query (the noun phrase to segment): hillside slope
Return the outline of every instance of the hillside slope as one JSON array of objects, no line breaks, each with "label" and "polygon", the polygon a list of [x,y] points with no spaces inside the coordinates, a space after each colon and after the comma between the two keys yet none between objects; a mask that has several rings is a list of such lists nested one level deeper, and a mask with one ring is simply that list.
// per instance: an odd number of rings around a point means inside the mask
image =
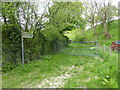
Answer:
[{"label": "hillside slope", "polygon": [[[118,20],[113,21],[109,22],[111,23],[110,30],[107,32],[113,36],[111,38],[106,40],[103,33],[103,29],[104,29],[102,25],[103,24],[98,25],[96,28],[97,35],[95,36],[93,36],[94,31],[93,33],[94,30],[92,29],[88,29],[90,30],[86,31],[86,35],[88,40],[94,40],[94,39],[98,41],[100,41],[98,42],[102,45],[110,45],[112,41],[118,40]],[[108,27],[107,26],[107,28],[108,28]]]},{"label": "hillside slope", "polygon": [[111,26],[110,25],[110,30],[107,32],[113,36],[111,38],[106,40],[104,37],[103,31],[103,27],[102,24],[97,25],[96,28],[96,34],[97,32],[96,36],[92,35],[94,34],[94,30],[91,28],[85,31],[85,35],[84,37],[81,29],[77,29],[69,32],[66,34],[65,35],[69,37],[69,39],[73,40],[74,41],[99,41],[99,44],[104,45],[110,46],[108,45],[110,45],[112,41],[118,40],[118,20],[114,20],[110,22]]}]

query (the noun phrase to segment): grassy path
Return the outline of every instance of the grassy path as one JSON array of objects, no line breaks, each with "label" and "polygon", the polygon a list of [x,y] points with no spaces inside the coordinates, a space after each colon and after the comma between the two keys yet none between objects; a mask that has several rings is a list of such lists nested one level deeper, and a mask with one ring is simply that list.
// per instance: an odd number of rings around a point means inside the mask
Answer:
[{"label": "grassy path", "polygon": [[[107,65],[102,58],[98,57],[90,57],[76,56],[59,54],[55,54],[53,55],[49,55],[43,56],[41,60],[35,60],[28,64],[27,63],[23,69],[20,65],[13,70],[7,73],[3,74],[3,88],[85,88],[83,87],[90,88],[109,87],[117,87],[116,82],[113,82],[114,85],[112,86],[108,86],[107,83],[105,85],[104,77],[110,72],[102,72],[103,68],[101,67],[103,64]],[[110,63],[115,63],[114,61]],[[106,70],[107,66],[105,69]]]}]

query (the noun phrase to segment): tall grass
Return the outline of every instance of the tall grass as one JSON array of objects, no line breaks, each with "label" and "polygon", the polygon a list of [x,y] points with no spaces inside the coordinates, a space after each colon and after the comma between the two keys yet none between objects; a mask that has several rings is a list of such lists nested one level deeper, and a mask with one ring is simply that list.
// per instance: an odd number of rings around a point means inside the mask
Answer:
[{"label": "tall grass", "polygon": [[[98,84],[101,84],[99,85],[107,88],[114,88],[118,87],[118,56],[117,52],[112,52],[112,55],[109,54],[109,52],[104,52],[100,50],[99,51],[99,55],[102,60],[103,58],[103,61],[97,65],[96,64],[95,71],[94,72],[98,74],[100,78]],[[101,82],[103,83],[100,83]]]},{"label": "tall grass", "polygon": [[67,84],[66,82],[64,86],[66,88],[74,88],[78,87],[79,89],[79,87],[84,88],[118,88],[118,60],[117,53],[115,52],[110,56],[111,55],[107,52],[103,52],[99,50],[99,57],[94,57],[96,58],[90,57],[84,57],[84,60],[82,60],[76,64],[78,68],[82,67],[83,69],[84,70],[77,69],[79,70],[75,69],[74,69],[72,74],[73,76],[67,80]]}]

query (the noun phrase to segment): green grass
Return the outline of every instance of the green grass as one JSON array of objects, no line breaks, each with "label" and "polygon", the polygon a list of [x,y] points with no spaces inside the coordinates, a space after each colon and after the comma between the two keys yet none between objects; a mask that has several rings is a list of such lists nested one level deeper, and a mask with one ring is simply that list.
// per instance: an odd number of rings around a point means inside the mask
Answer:
[{"label": "green grass", "polygon": [[[118,60],[116,52],[113,52],[112,56],[108,56],[110,55],[106,52],[102,53],[104,52],[99,51],[100,56],[96,58],[92,58],[88,57],[88,59],[84,60],[84,63],[83,61],[81,65],[80,62],[77,64],[78,66],[82,65],[83,69],[83,70],[78,71],[76,69],[73,71],[76,71],[73,75],[74,76],[68,79],[68,83],[65,84],[64,87],[69,88],[81,87],[84,88],[84,87],[95,88],[95,87],[98,88],[117,88],[118,86],[118,77],[117,79],[118,72],[117,74],[118,70]],[[100,60],[102,59],[103,61]]]},{"label": "green grass", "polygon": [[[117,60],[116,53],[113,53],[113,55],[109,56],[108,53],[99,52],[99,57],[88,57],[67,55],[61,54],[63,52],[61,51],[53,55],[49,55],[43,56],[41,60],[35,60],[27,65],[26,63],[23,69],[22,66],[19,66],[15,68],[15,69],[9,72],[5,73],[3,73],[3,88],[29,88],[31,87],[36,88],[40,83],[40,82],[44,81],[45,78],[48,78],[61,76],[62,73],[63,75],[67,72],[71,77],[68,78],[62,81],[66,82],[63,85],[59,87],[66,88],[76,88],[81,87],[94,88],[101,87],[106,88],[110,87],[111,88],[118,87],[117,84],[117,77],[116,79],[117,71]],[[110,79],[106,79],[106,75],[110,77]],[[43,87],[49,87],[49,83],[47,86],[47,84]],[[68,69],[74,66],[74,68],[70,70]],[[63,51],[67,52],[64,48]],[[100,59],[103,59],[103,61],[100,61]],[[55,82],[53,81],[55,80],[51,81],[49,82]]]},{"label": "green grass", "polygon": [[110,31],[107,32],[113,36],[111,38],[106,40],[103,34],[103,26],[101,24],[97,26],[96,31],[97,32],[96,36],[93,36],[93,32],[94,34],[93,29],[88,30],[86,33],[86,35],[89,40],[93,40],[94,39],[98,41],[100,41],[98,42],[102,45],[106,45],[109,46],[112,42],[118,40],[118,20],[116,20],[111,22]]},{"label": "green grass", "polygon": [[76,43],[72,43],[67,46],[69,47],[65,47],[67,48],[61,50],[59,53],[59,54],[62,53],[60,54],[72,55],[85,56],[97,56],[97,49],[98,47],[97,46],[93,44],[94,45],[89,44],[85,45],[87,44]]},{"label": "green grass", "polygon": [[23,68],[20,66],[11,71],[7,73],[3,74],[3,87],[10,88],[10,87],[13,88],[17,87],[18,88],[22,87],[26,87],[27,84],[29,86],[31,83],[36,84],[42,80],[42,79],[53,76],[57,76],[61,73],[66,72],[61,70],[62,68],[60,67],[65,66],[71,66],[73,63],[74,65],[73,60],[79,60],[79,57],[75,56],[77,57],[70,56],[70,58],[67,58],[66,55],[46,55],[48,56],[44,56],[42,59],[42,60],[37,61],[37,60],[30,63],[31,64],[26,64],[24,68]]},{"label": "green grass", "polygon": [[[25,64],[24,68],[20,65],[13,70],[9,71],[11,72],[3,73],[2,77],[3,81],[3,88],[29,88],[31,87],[36,88],[40,83],[46,79],[49,79],[51,83],[55,81],[54,79],[52,80],[49,78],[58,77],[62,75],[65,75],[66,71],[70,76],[70,77],[62,81],[64,84],[58,87],[67,88],[79,88],[77,87],[85,88],[83,87],[92,88],[118,88],[118,80],[117,76],[118,68],[118,53],[116,52],[112,52],[112,56],[111,54],[110,56],[108,51],[104,52],[99,48],[98,49],[98,57],[80,56],[74,56],[69,54],[79,54],[77,55],[83,54],[87,55],[90,54],[94,55],[96,51],[92,49],[93,50],[87,49],[85,50],[86,46],[88,48],[90,48],[91,44],[90,45],[86,44],[70,44],[68,47],[61,50],[55,54],[54,55],[52,54],[44,56],[42,56],[40,60],[35,60],[29,63],[30,64]],[[93,36],[93,30],[91,29],[87,31],[86,32],[86,36],[84,37],[82,36],[82,32],[79,30],[75,30],[68,34],[66,35],[68,35],[70,39],[76,39],[81,40],[85,39],[87,41],[99,41],[99,44],[108,46],[112,43],[110,42],[117,40],[118,36],[118,21],[113,21],[109,33],[112,34],[112,35],[111,39],[105,40],[103,34],[102,35],[103,27],[100,25],[98,25],[97,28],[97,36]],[[48,87],[50,86],[48,83],[43,87]],[[71,70],[69,69],[74,66]]]},{"label": "green grass", "polygon": [[[99,45],[103,45],[109,47],[110,47],[111,43],[114,41],[118,40],[119,33],[118,32],[118,20],[114,20],[116,21],[111,21],[110,31],[107,32],[113,36],[109,39],[105,39],[103,32],[103,27],[100,23],[96,28],[96,32],[97,32],[96,36],[94,36],[94,31],[91,27],[89,30],[85,31],[85,36],[82,35],[82,30],[78,29],[74,30],[70,32],[68,33],[70,34],[64,34],[74,41],[98,41],[99,43]],[[113,86],[113,87],[117,86],[117,83],[114,82],[118,82],[117,79],[118,75],[117,77],[118,67],[117,68],[118,64],[117,62],[118,62],[117,56],[118,58],[118,54],[116,54],[112,56],[109,57],[109,51],[107,51],[103,53],[103,51],[100,53],[102,58],[106,61],[103,65],[103,63],[101,64],[99,63],[98,65],[100,65],[100,67],[98,66],[97,68],[96,66],[96,71],[101,71],[97,73],[102,73],[100,74],[104,76],[104,77],[101,76],[102,79],[96,80],[94,81],[93,79],[92,83],[90,82],[89,81],[88,86],[91,85],[90,87],[97,87],[92,84],[93,83],[97,83],[101,86],[103,83],[104,85],[104,87],[109,87]],[[113,78],[110,80],[106,80],[106,78],[105,78],[107,75],[107,73],[105,77],[105,72],[106,73],[109,72],[105,69],[107,64],[108,68],[112,68],[116,68],[116,70],[110,70],[113,71],[117,72],[116,73],[114,77],[115,78]],[[112,75],[115,72],[111,72]],[[116,81],[114,80],[116,77]],[[116,61],[116,66],[115,64]],[[102,82],[101,84],[99,83]],[[96,65],[97,66],[97,63]],[[108,70],[110,71],[109,69]]]},{"label": "green grass", "polygon": [[94,31],[91,27],[89,30],[85,31],[85,36],[82,35],[82,30],[78,29],[74,30],[70,32],[68,33],[70,34],[64,34],[74,41],[77,41],[75,40],[80,41],[80,40],[83,41],[81,40],[90,41],[98,41],[100,45],[105,45],[110,46],[110,44],[114,41],[118,40],[118,35],[119,37],[118,33],[119,35],[118,30],[118,20],[114,20],[116,21],[111,21],[110,31],[107,32],[113,36],[111,38],[106,40],[103,33],[103,27],[100,23],[96,28],[96,33],[97,33],[95,37],[94,35]]}]

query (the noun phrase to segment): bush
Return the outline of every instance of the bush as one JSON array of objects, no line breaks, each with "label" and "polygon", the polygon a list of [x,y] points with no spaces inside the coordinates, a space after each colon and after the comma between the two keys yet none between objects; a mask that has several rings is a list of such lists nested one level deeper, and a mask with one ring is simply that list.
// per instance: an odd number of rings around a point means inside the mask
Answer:
[{"label": "bush", "polygon": [[[40,59],[42,55],[45,55],[50,53],[54,53],[62,48],[66,46],[66,42],[68,41],[68,38],[63,35],[62,34],[57,32],[58,33],[49,32],[49,33],[47,32],[43,34],[42,32],[37,32],[35,36],[34,34],[34,37],[29,39],[24,39],[24,49],[25,59],[25,63],[28,63],[36,59]],[[3,71],[5,72],[10,70],[14,68],[16,67],[14,66],[21,64],[21,42],[16,41],[18,46],[14,46],[17,44],[12,44],[12,47],[11,44],[7,42],[3,42],[3,58],[4,56],[3,65]],[[5,41],[6,40],[10,37],[4,37]],[[16,38],[21,40],[21,37],[13,37]],[[15,40],[12,40],[13,43],[15,43]],[[7,32],[3,33],[4,34],[9,33]],[[48,34],[48,36],[45,36],[45,34]]]}]

